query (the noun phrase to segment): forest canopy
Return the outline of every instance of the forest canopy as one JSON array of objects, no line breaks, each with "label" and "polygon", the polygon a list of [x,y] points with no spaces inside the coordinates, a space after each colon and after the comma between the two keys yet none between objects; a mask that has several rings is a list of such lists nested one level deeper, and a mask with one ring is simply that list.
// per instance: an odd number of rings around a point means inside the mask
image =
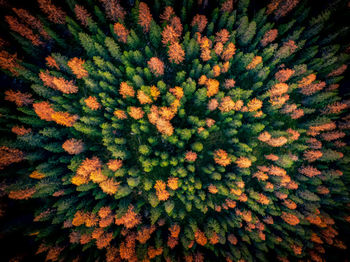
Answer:
[{"label": "forest canopy", "polygon": [[350,54],[348,19],[350,7],[347,1],[334,0],[321,2],[293,0],[250,1],[246,0],[121,1],[117,0],[33,0],[24,2],[1,0],[0,66],[3,85],[0,97],[0,244],[18,235],[23,235],[24,247],[15,253],[5,252],[7,261],[25,261],[33,256],[36,261],[183,261],[190,262],[213,261],[325,261],[332,254],[346,257],[350,224],[349,82],[346,78]]}]

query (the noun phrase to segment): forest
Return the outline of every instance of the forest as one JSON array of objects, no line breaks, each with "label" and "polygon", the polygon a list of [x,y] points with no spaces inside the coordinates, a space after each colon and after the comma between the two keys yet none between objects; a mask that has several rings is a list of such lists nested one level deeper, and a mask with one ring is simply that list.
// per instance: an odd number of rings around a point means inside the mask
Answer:
[{"label": "forest", "polygon": [[150,261],[182,262],[325,261],[348,261],[350,240],[350,82],[348,65],[350,61],[350,2],[343,0],[318,1],[314,0],[88,0],[0,0],[0,81],[0,243],[3,261],[145,262]]}]

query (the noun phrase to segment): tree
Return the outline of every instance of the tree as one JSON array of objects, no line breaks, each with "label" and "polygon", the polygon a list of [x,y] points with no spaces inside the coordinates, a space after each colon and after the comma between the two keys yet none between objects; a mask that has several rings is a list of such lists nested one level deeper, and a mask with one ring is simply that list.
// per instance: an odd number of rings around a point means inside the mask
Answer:
[{"label": "tree", "polygon": [[114,24],[114,33],[118,36],[118,40],[122,42],[123,43],[127,43],[127,39],[129,35],[129,30],[126,29],[120,22]]},{"label": "tree", "polygon": [[146,3],[142,2],[140,2],[139,7],[139,23],[143,29],[144,32],[149,32],[150,28],[150,24],[152,20],[152,16],[150,12],[149,8]]},{"label": "tree", "polygon": [[152,57],[147,63],[150,70],[156,77],[162,76],[164,73],[164,64],[160,59],[156,57]]},{"label": "tree", "polygon": [[73,155],[79,154],[84,151],[84,144],[82,140],[78,140],[74,138],[66,140],[62,145],[62,148],[70,154],[75,154]]},{"label": "tree", "polygon": [[75,57],[68,61],[68,65],[71,69],[72,71],[76,76],[79,79],[83,78],[88,76],[88,72],[86,70],[83,66],[85,62],[84,60]]},{"label": "tree", "polygon": [[171,62],[178,64],[184,61],[185,52],[184,51],[181,45],[177,42],[174,43],[169,46],[168,53],[170,63]]},{"label": "tree", "polygon": [[39,6],[41,10],[45,13],[52,22],[59,24],[63,24],[67,21],[65,19],[66,17],[66,13],[60,8],[52,4],[51,0],[38,0]]}]

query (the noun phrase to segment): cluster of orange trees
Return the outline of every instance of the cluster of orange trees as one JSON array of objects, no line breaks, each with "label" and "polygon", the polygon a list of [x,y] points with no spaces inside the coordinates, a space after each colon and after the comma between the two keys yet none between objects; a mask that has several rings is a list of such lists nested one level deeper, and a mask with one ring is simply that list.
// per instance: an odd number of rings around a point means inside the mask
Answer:
[{"label": "cluster of orange trees", "polygon": [[1,215],[6,216],[6,204],[27,202],[32,216],[23,233],[36,241],[36,255],[48,261],[246,261],[270,261],[271,256],[283,262],[297,259],[322,261],[329,248],[347,249],[342,231],[349,227],[350,218],[349,179],[349,147],[347,139],[350,127],[349,102],[342,88],[342,80],[349,62],[348,30],[332,22],[338,14],[349,10],[344,1],[330,1],[326,9],[316,14],[304,0],[273,0],[260,9],[248,0],[196,1],[192,0],[170,1],[64,0],[33,0],[34,8],[26,9],[11,5],[10,1],[0,2],[6,13],[1,26],[11,30],[1,40],[0,65],[10,84],[1,92],[0,123],[2,136],[0,140]]}]

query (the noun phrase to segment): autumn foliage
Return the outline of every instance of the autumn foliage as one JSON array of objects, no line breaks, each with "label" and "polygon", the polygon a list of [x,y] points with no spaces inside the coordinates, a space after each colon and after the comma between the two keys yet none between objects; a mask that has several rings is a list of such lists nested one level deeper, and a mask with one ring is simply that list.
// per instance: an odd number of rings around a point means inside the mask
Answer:
[{"label": "autumn foliage", "polygon": [[214,152],[214,161],[218,164],[222,166],[226,166],[230,164],[231,162],[231,160],[228,155],[224,150],[220,149],[219,149]]},{"label": "autumn foliage", "polygon": [[88,73],[85,68],[84,70],[83,64],[84,66],[84,60],[83,60],[79,58],[75,57],[75,58],[70,59],[67,64],[71,69],[74,74],[75,74],[78,79],[80,79],[84,77],[88,76]]},{"label": "autumn foliage", "polygon": [[0,169],[2,169],[7,166],[13,164],[11,163],[16,163],[22,161],[24,158],[24,154],[23,152],[19,150],[14,148],[10,148],[5,146],[1,146],[0,149]]},{"label": "autumn foliage", "polygon": [[62,148],[70,154],[77,155],[75,154],[80,154],[84,149],[84,144],[82,140],[78,140],[74,138],[66,140],[62,145]]},{"label": "autumn foliage", "polygon": [[97,110],[101,108],[101,104],[98,102],[97,98],[93,96],[89,96],[89,97],[84,100],[84,101],[87,106],[88,107],[92,110]]},{"label": "autumn foliage", "polygon": [[178,42],[174,42],[169,46],[168,51],[169,60],[174,63],[177,64],[178,64],[184,61],[185,52],[181,46]]},{"label": "autumn foliage", "polygon": [[142,2],[140,2],[139,7],[139,23],[143,29],[144,32],[148,32],[150,29],[150,25],[152,18],[152,14],[151,16],[150,10],[146,3]]},{"label": "autumn foliage", "polygon": [[32,95],[29,93],[23,93],[20,91],[8,90],[6,91],[5,92],[5,100],[7,100],[11,102],[13,102],[19,107],[28,105],[33,103]]},{"label": "autumn foliage", "polygon": [[157,77],[162,76],[164,73],[164,64],[160,59],[156,57],[152,57],[148,62],[148,66],[153,74]]},{"label": "autumn foliage", "polygon": [[129,30],[126,29],[123,24],[122,24],[118,22],[119,23],[114,24],[114,31],[115,33],[118,37],[121,42],[125,43],[127,42],[127,38],[129,34]]}]

